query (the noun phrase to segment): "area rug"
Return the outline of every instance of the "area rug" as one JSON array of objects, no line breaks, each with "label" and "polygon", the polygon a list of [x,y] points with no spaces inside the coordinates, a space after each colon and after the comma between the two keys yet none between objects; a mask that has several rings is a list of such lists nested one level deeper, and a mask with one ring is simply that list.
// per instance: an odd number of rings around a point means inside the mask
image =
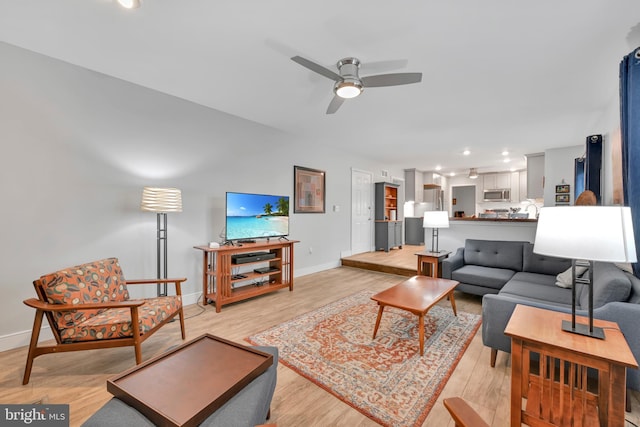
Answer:
[{"label": "area rug", "polygon": [[419,355],[417,316],[401,310],[387,307],[384,311],[376,339],[371,339],[379,307],[370,298],[375,292],[362,291],[249,337],[245,340],[255,345],[275,346],[279,348],[280,362],[323,388],[376,422],[386,426],[418,426],[423,423],[441,391],[480,325],[480,315],[459,312],[455,317],[449,305],[433,307],[425,317],[425,347],[424,356]]}]

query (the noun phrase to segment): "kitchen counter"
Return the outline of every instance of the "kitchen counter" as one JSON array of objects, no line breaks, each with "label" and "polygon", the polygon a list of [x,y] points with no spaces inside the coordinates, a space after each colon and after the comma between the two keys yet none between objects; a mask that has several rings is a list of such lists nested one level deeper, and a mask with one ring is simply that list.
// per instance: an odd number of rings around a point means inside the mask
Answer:
[{"label": "kitchen counter", "polygon": [[[457,248],[464,247],[465,239],[497,240],[518,241],[525,241],[534,243],[538,219],[481,218],[450,218],[449,228],[443,228],[439,229],[439,248],[447,250],[455,253]],[[430,242],[432,229],[425,228],[425,242]]]},{"label": "kitchen counter", "polygon": [[537,219],[522,219],[516,218],[512,219],[508,218],[482,218],[464,217],[460,218],[459,216],[454,218],[450,218],[450,222],[461,221],[465,221],[488,222],[510,222],[508,223],[515,222],[537,222]]}]

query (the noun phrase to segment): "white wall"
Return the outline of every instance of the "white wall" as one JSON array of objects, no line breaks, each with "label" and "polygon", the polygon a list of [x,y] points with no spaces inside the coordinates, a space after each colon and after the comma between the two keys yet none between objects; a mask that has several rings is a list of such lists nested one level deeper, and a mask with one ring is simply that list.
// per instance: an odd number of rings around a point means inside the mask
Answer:
[{"label": "white wall", "polygon": [[[377,181],[383,166],[342,152],[329,152],[320,141],[303,141],[277,130],[21,49],[0,43],[0,137],[4,151],[0,179],[2,190],[0,265],[0,350],[27,344],[35,312],[21,303],[24,299],[36,296],[31,282],[41,275],[66,267],[110,256],[119,257],[126,278],[155,278],[156,254],[156,215],[139,209],[142,186],[174,186],[182,190],[184,212],[168,215],[169,275],[189,278],[183,289],[187,302],[195,302],[201,295],[201,253],[192,248],[217,239],[224,225],[225,191],[234,191],[293,195],[293,165],[299,165],[326,170],[327,214],[291,214],[291,238],[302,241],[296,247],[296,275],[301,275],[339,265],[340,253],[350,251],[350,195],[351,167],[372,171]],[[342,206],[338,213],[332,211],[332,205]],[[389,172],[400,177],[401,170]],[[155,294],[154,286],[147,295]]]},{"label": "white wall", "polygon": [[[470,185],[468,186],[459,186],[451,187],[452,197],[451,195],[452,202],[451,200],[453,214],[458,211],[464,212],[465,216],[472,216],[476,214],[476,190],[475,186]],[[456,204],[453,206],[453,199],[456,198]]]},{"label": "white wall", "polygon": [[479,202],[477,195],[479,190],[480,184],[477,179],[470,179],[466,174],[462,174],[451,177],[448,177],[448,185],[444,188],[445,192],[445,207],[449,212],[451,217],[453,216],[453,212],[457,211],[456,206],[452,205],[452,188],[456,187],[467,186],[476,186],[476,196],[475,201],[476,205],[474,208],[476,214],[477,212],[477,205]]},{"label": "white wall", "polygon": [[549,149],[545,151],[544,172],[545,176],[544,199],[544,206],[555,206],[555,186],[564,183],[570,185],[570,204],[574,204],[575,178],[574,180],[575,159],[585,154],[585,145],[574,146],[555,149]]}]

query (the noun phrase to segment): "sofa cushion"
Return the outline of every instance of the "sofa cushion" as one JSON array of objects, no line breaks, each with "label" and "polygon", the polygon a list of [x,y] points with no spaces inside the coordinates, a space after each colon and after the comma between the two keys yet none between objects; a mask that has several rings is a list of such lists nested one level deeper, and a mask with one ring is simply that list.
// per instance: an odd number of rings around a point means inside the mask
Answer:
[{"label": "sofa cushion", "polygon": [[564,306],[571,305],[572,295],[571,289],[562,288],[555,285],[555,276],[525,272],[519,272],[501,289],[500,294],[509,295],[515,298],[523,299],[524,298],[530,301],[542,302],[559,306]]},{"label": "sofa cushion", "polygon": [[[55,272],[41,277],[47,301],[53,304],[71,304],[78,305],[86,303],[94,303],[114,301],[125,301],[129,299],[128,291],[124,277],[117,258],[110,258],[83,264]],[[66,312],[53,312],[53,316],[60,329],[72,327],[102,312],[104,310],[87,310],[79,311],[74,310]]]},{"label": "sofa cushion", "polygon": [[513,241],[496,241],[482,240],[466,239],[465,243],[464,258],[464,263],[466,264],[518,271],[522,271],[523,265],[523,244],[529,242]]},{"label": "sofa cushion", "polygon": [[628,302],[636,304],[640,304],[640,279],[631,274],[626,273],[627,278],[629,279],[632,286]]},{"label": "sofa cushion", "polygon": [[553,275],[557,275],[571,267],[571,260],[562,258],[553,257],[537,254],[533,252],[534,245],[526,241],[523,246],[523,271],[534,273]]},{"label": "sofa cushion", "polygon": [[[593,280],[593,307],[594,309],[602,306],[609,302],[618,301],[627,301],[631,291],[631,283],[626,273],[611,263],[599,262],[594,263]],[[578,296],[580,308],[584,309],[588,309],[589,305],[589,291],[588,286],[582,286]]]},{"label": "sofa cushion", "polygon": [[478,265],[466,265],[452,272],[452,279],[464,283],[468,283],[485,287],[499,289],[503,287],[504,285],[514,274],[513,270],[480,266]]}]

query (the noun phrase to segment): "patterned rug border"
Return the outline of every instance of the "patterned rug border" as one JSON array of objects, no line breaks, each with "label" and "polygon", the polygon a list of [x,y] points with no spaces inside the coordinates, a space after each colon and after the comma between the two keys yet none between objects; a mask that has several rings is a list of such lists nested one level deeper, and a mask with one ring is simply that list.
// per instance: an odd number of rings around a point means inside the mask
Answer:
[{"label": "patterned rug border", "polygon": [[[434,396],[427,404],[414,423],[414,427],[421,426],[434,406],[456,367],[471,343],[482,323],[481,315],[480,318],[465,341],[455,359],[451,364],[446,374],[446,380],[441,381],[434,392]],[[387,425],[384,421],[368,411],[364,408],[356,406],[356,404],[339,395],[328,386],[323,384],[281,357],[278,362],[285,366],[322,389],[375,422],[383,426]],[[355,297],[361,294],[365,294],[370,296],[376,293],[369,290],[361,290],[340,298],[339,299],[295,316],[288,320],[284,321],[253,334],[243,340],[253,345],[263,345],[251,340],[252,336],[260,335],[265,332],[278,327],[283,324],[291,322],[309,315],[311,313],[322,310],[342,300]]]}]

